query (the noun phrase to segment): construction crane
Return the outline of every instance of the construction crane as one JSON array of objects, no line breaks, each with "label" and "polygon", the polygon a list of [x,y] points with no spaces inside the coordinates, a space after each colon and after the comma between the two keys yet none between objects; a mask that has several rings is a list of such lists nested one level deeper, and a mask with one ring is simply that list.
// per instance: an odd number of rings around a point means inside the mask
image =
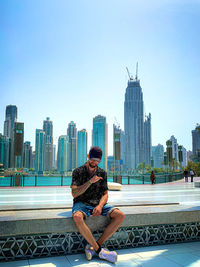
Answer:
[{"label": "construction crane", "polygon": [[114,117],[114,124],[118,127],[116,128],[120,128],[120,125],[116,117]]},{"label": "construction crane", "polygon": [[130,80],[133,80],[133,77],[131,76],[129,71],[127,67],[126,68],[127,72]]},{"label": "construction crane", "polygon": [[[138,78],[138,61],[136,64],[136,73],[135,80],[139,79]],[[129,71],[127,67],[126,68],[127,72],[130,80],[133,80],[133,77],[131,76]]]}]

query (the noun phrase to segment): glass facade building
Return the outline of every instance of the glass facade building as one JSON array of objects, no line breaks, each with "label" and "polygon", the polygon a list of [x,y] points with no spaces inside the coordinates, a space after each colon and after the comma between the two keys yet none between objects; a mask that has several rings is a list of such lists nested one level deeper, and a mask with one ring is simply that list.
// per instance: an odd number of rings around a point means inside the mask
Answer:
[{"label": "glass facade building", "polygon": [[165,165],[161,163],[164,163],[164,146],[160,144],[156,145],[158,146],[152,146],[152,153],[153,163],[154,161],[153,167],[158,168],[163,168],[164,166]]},{"label": "glass facade building", "polygon": [[1,134],[0,135],[0,164],[1,162],[4,166],[4,169],[8,169],[9,168],[10,156],[10,151],[11,145],[10,138]]},{"label": "glass facade building", "polygon": [[44,165],[44,169],[48,171],[48,170],[52,170],[53,166],[53,122],[49,120],[51,119],[48,116],[43,122],[43,130],[45,133],[45,146]]},{"label": "glass facade building", "polygon": [[128,82],[128,85],[126,89],[124,107],[124,128],[126,141],[126,145],[125,164],[127,169],[136,169],[137,165],[144,161],[144,124],[143,101],[143,96],[142,89],[140,85],[140,81],[136,79],[134,80],[130,79]]},{"label": "glass facade building", "polygon": [[144,122],[144,109],[143,96],[142,89],[140,85],[140,80],[137,80],[137,74],[135,79],[131,78],[129,79],[127,88],[126,89],[124,105],[124,120],[125,142],[125,165],[127,170],[135,170],[139,163],[145,163],[150,165],[151,159],[151,115],[147,116]]},{"label": "glass facade building", "polygon": [[81,166],[82,165],[87,161],[87,141],[88,137],[86,129],[82,129],[84,130],[78,131],[77,140],[77,167]]},{"label": "glass facade building", "polygon": [[67,133],[68,139],[68,170],[71,171],[77,167],[77,130],[76,125],[72,120],[68,125]]},{"label": "glass facade building", "polygon": [[107,137],[108,133],[107,132],[107,128],[106,117],[99,115],[94,118],[93,117],[93,122],[92,141],[92,146],[97,146],[101,148],[103,153],[101,162],[100,162],[98,166],[106,171],[107,171],[107,145],[108,147],[107,141]]},{"label": "glass facade building", "polygon": [[198,153],[200,150],[200,126],[198,123],[195,129],[196,130],[192,130],[192,151],[193,155],[198,155]]},{"label": "glass facade building", "polygon": [[66,135],[62,135],[64,136],[60,136],[58,141],[58,145],[57,160],[57,170],[62,174],[64,174],[67,170],[67,156],[68,152],[67,154],[68,143],[68,139]]},{"label": "glass facade building", "polygon": [[35,167],[35,171],[39,173],[43,173],[44,169],[44,163],[45,145],[45,133],[44,131],[40,129],[36,129],[35,149],[35,159],[34,163]]},{"label": "glass facade building", "polygon": [[26,169],[32,168],[32,149],[31,142],[27,141],[24,144],[24,153],[23,162],[24,160],[23,164],[24,168],[28,168]]},{"label": "glass facade building", "polygon": [[14,105],[9,105],[7,106],[6,107],[6,111],[4,125],[4,136],[6,136],[10,138],[12,138],[12,132],[14,128],[15,124],[16,121],[17,123],[17,107]]}]

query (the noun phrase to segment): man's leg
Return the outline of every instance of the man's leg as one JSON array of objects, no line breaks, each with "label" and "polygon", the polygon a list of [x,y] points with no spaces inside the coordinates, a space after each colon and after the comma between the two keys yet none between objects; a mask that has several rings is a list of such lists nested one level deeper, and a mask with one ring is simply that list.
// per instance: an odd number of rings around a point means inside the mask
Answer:
[{"label": "man's leg", "polygon": [[103,233],[97,241],[99,245],[101,245],[107,240],[116,232],[119,227],[123,222],[125,218],[125,217],[124,213],[117,209],[115,209],[111,212],[110,216],[112,220],[110,224],[107,226]]},{"label": "man's leg", "polygon": [[99,247],[96,241],[87,225],[85,224],[84,217],[83,213],[80,211],[78,211],[73,214],[73,219],[80,233],[86,240],[94,249],[96,251],[97,251]]}]

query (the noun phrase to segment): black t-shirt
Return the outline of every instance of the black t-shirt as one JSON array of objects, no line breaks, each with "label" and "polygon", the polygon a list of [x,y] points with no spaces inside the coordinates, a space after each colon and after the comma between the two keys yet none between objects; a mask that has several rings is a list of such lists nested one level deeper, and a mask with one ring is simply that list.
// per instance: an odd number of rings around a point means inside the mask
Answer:
[{"label": "black t-shirt", "polygon": [[74,203],[81,201],[87,205],[94,206],[94,207],[98,205],[101,198],[104,194],[104,192],[108,190],[107,183],[107,175],[105,171],[97,166],[97,169],[95,173],[91,175],[88,170],[86,166],[87,165],[82,165],[74,170],[72,174],[72,185],[74,185],[78,186],[82,185],[91,179],[92,177],[96,175],[101,177],[104,179],[102,179],[97,182],[92,184],[83,194],[79,196],[74,198]]}]

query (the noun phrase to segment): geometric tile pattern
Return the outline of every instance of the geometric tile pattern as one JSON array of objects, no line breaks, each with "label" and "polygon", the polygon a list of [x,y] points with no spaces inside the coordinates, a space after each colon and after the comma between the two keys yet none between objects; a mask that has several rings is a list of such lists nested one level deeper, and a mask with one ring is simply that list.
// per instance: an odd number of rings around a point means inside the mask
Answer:
[{"label": "geometric tile pattern", "polygon": [[[0,261],[9,261],[19,259],[26,259],[70,254],[83,252],[86,242],[82,236],[78,233],[74,232],[73,233],[55,234],[49,234],[25,236],[3,237],[0,238]],[[173,224],[163,225],[156,225],[135,227],[133,226],[120,228],[105,244],[106,247],[112,249],[116,249],[132,247],[148,246],[162,244],[175,243],[200,240],[200,222],[196,222],[194,223]],[[93,233],[97,239],[102,233],[97,231]]]}]

